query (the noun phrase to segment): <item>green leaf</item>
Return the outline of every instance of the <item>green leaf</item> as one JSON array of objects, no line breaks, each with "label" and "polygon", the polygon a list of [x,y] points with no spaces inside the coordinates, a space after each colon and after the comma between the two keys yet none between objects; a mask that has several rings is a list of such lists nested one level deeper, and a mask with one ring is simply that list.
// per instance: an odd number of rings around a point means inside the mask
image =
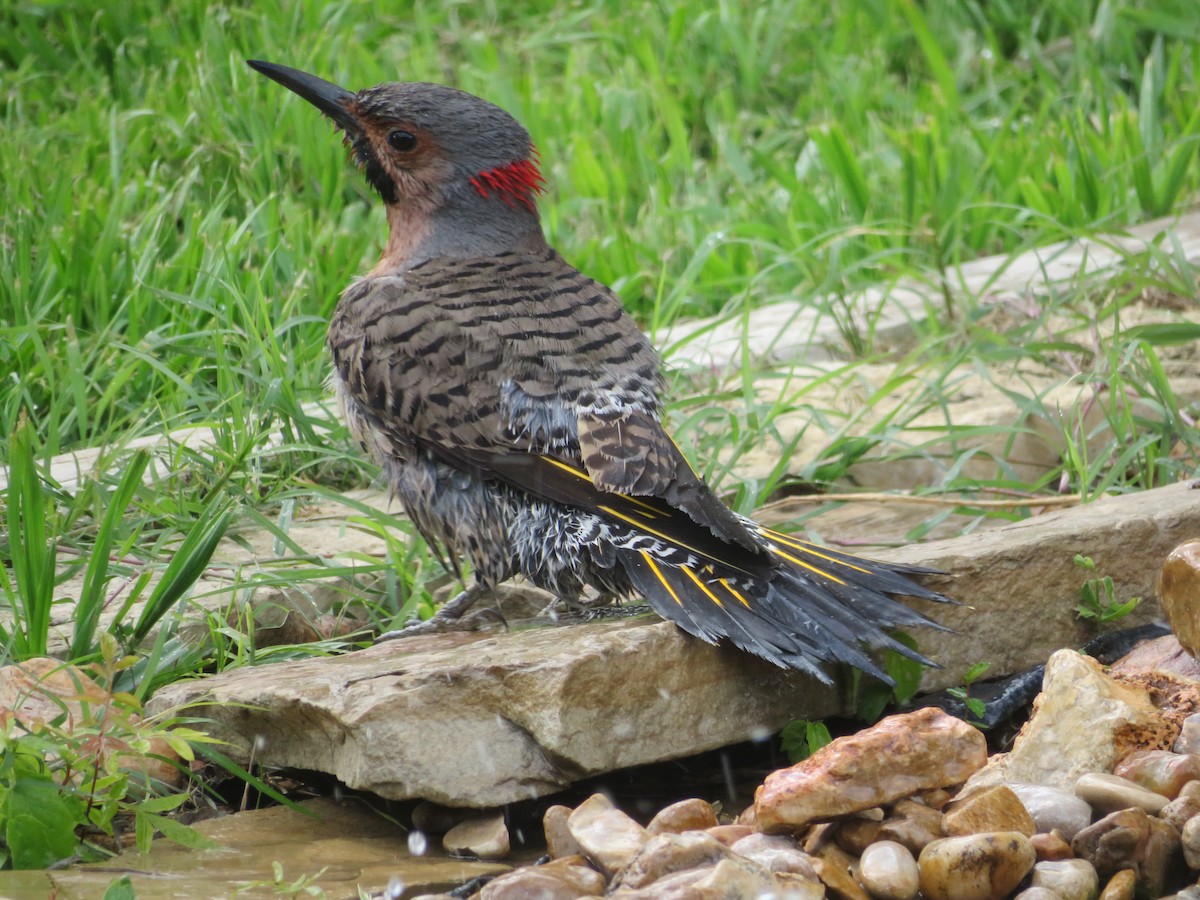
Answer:
[{"label": "green leaf", "polygon": [[1200,322],[1181,321],[1168,323],[1149,323],[1133,326],[1124,330],[1123,336],[1129,339],[1143,341],[1154,346],[1187,344],[1200,340]]},{"label": "green leaf", "polygon": [[62,789],[48,778],[24,776],[17,778],[6,795],[3,813],[5,840],[15,869],[31,869],[44,868],[75,855],[78,848],[78,842],[74,829],[82,821],[80,804],[62,793]]},{"label": "green leaf", "polygon": [[136,900],[136,894],[130,879],[128,875],[122,875],[120,878],[116,879],[109,884],[102,896],[102,900]]},{"label": "green leaf", "polygon": [[150,813],[139,813],[135,815],[139,822],[144,821],[162,834],[164,838],[189,849],[220,849],[223,845],[204,835],[195,829],[169,817]]}]

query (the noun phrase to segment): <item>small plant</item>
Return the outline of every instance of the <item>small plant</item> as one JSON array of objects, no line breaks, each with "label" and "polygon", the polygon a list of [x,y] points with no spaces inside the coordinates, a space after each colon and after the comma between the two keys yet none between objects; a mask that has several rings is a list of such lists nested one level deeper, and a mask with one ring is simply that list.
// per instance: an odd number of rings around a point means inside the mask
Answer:
[{"label": "small plant", "polygon": [[324,867],[312,875],[302,875],[291,881],[286,881],[282,864],[277,861],[272,861],[273,879],[248,882],[237,889],[236,894],[251,892],[257,893],[263,888],[269,888],[275,896],[297,898],[303,895],[318,898],[325,898],[328,894],[315,883],[329,868]]},{"label": "small plant", "polygon": [[947,693],[964,704],[968,712],[977,722],[983,719],[986,712],[985,704],[979,698],[970,696],[970,686],[992,667],[990,662],[981,662],[971,665],[964,675],[962,686],[947,689]]},{"label": "small plant", "polygon": [[[1079,617],[1093,622],[1098,625],[1106,625],[1116,622],[1129,615],[1141,601],[1141,597],[1133,597],[1123,602],[1116,600],[1113,579],[1109,576],[1097,576],[1085,580],[1081,587],[1081,603],[1076,606],[1076,611]],[[1090,557],[1078,554],[1074,558],[1074,564],[1089,572],[1096,572],[1096,565]]]},{"label": "small plant", "polygon": [[790,722],[780,732],[781,747],[791,763],[800,762],[831,742],[832,738],[828,729],[824,722],[820,720],[797,719]]}]

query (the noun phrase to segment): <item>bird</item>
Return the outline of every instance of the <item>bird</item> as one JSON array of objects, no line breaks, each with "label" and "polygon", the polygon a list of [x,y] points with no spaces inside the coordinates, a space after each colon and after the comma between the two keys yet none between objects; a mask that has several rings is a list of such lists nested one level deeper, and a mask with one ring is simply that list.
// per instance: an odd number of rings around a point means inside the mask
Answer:
[{"label": "bird", "polygon": [[[392,81],[354,92],[296,68],[250,59],[249,66],[314,105],[342,134],[349,153],[385,206],[388,234],[381,259],[341,295],[327,329],[333,387],[350,433],[375,460],[416,528],[462,580],[465,588],[428,619],[379,636],[381,640],[455,628],[474,604],[517,575],[569,602],[589,591],[608,601],[642,597],[656,613],[699,640],[728,643],[777,665],[832,683],[831,667],[842,662],[891,684],[872,653],[885,647],[930,667],[936,664],[890,633],[917,625],[949,630],[895,598],[955,602],[915,580],[937,569],[868,560],[765,527],[727,507],[697,473],[664,426],[665,380],[661,358],[612,290],[577,270],[550,246],[542,231],[538,201],[546,186],[532,136],[508,111],[446,84]],[[459,560],[469,561],[473,581],[468,587]]]}]

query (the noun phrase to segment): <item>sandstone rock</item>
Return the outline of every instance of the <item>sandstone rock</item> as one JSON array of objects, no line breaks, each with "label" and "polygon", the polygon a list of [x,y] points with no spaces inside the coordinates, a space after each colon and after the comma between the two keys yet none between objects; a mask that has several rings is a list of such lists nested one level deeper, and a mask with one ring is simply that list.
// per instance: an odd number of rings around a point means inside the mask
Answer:
[{"label": "sandstone rock", "polygon": [[1075,793],[1097,811],[1104,813],[1136,807],[1152,814],[1158,813],[1167,803],[1167,799],[1162,795],[1141,787],[1128,780],[1119,776],[1102,773],[1088,773],[1081,776],[1076,782]]},{"label": "sandstone rock", "polygon": [[887,803],[915,792],[961,782],[985,763],[987,756],[985,737],[978,730],[936,709],[926,708],[914,712],[892,716],[856,734],[836,739],[805,760],[789,768],[771,773],[756,792],[755,805],[758,824],[763,831],[796,830],[812,822]]},{"label": "sandstone rock", "polygon": [[837,900],[870,900],[869,896],[852,873],[857,862],[834,844],[826,844],[813,855],[814,866],[829,895]]},{"label": "sandstone rock", "polygon": [[1087,860],[1073,859],[1069,860],[1039,862],[1034,865],[1031,882],[1031,886],[1049,888],[1064,900],[1094,900],[1099,891],[1099,878],[1095,868]]},{"label": "sandstone rock", "polygon": [[580,847],[584,856],[609,879],[630,862],[650,837],[637,822],[613,806],[611,802],[601,794],[594,794],[575,809],[568,818],[568,829]]},{"label": "sandstone rock", "polygon": [[1060,787],[1071,787],[1081,774],[1111,771],[1117,761],[1135,749],[1166,745],[1174,736],[1174,730],[1151,701],[1145,689],[1117,681],[1106,674],[1098,663],[1072,650],[1059,650],[1047,662],[1042,692],[1034,703],[1034,713],[1007,754],[998,754],[966,784],[967,791],[1001,783],[1024,782]]},{"label": "sandstone rock", "polygon": [[1037,831],[1035,822],[1018,797],[1010,788],[1004,785],[994,785],[961,796],[942,811],[943,830],[948,837],[999,831],[1017,831],[1029,837]]},{"label": "sandstone rock", "polygon": [[719,825],[706,829],[707,833],[711,835],[726,846],[730,846],[739,840],[757,832],[752,826],[737,824],[729,825]]},{"label": "sandstone rock", "polygon": [[814,881],[798,874],[786,872],[775,872],[774,877],[779,889],[778,900],[825,900],[827,893],[824,884],[819,881]]},{"label": "sandstone rock", "polygon": [[732,856],[720,861],[700,879],[692,885],[698,900],[705,900],[721,898],[755,898],[767,896],[778,896],[778,884],[769,871],[750,860],[742,857]]},{"label": "sandstone rock", "polygon": [[931,843],[921,852],[918,862],[920,873],[920,889],[927,900],[1000,900],[1010,894],[1034,866],[1035,856],[1028,838],[1018,832],[999,832],[961,837],[944,838]]},{"label": "sandstone rock", "polygon": [[617,875],[613,883],[614,887],[643,888],[672,874],[685,870],[714,866],[722,860],[730,857],[732,851],[706,832],[694,831],[683,834],[663,833],[649,837],[636,853]]},{"label": "sandstone rock", "polygon": [[1200,870],[1200,817],[1193,817],[1185,823],[1181,833],[1181,846],[1186,865],[1193,870]]},{"label": "sandstone rock", "polygon": [[944,833],[942,814],[915,801],[906,799],[897,802],[893,807],[893,814],[882,822],[877,835],[879,840],[891,840],[902,844],[915,854],[919,854],[927,844],[942,837]]},{"label": "sandstone rock", "polygon": [[1133,869],[1137,877],[1137,893],[1142,896],[1159,897],[1168,875],[1179,854],[1180,835],[1172,826],[1148,815],[1142,808],[1131,808],[1112,813],[1077,834],[1072,845],[1077,857],[1090,861],[1101,877],[1108,877],[1123,869]]},{"label": "sandstone rock", "polygon": [[1188,820],[1195,816],[1200,814],[1200,796],[1181,796],[1167,803],[1158,814],[1161,819],[1181,831]]},{"label": "sandstone rock", "polygon": [[564,900],[576,900],[580,897],[600,896],[604,894],[606,884],[603,876],[586,865],[582,857],[576,856],[553,860],[546,864],[519,868],[498,877],[484,886],[479,895],[479,900]]},{"label": "sandstone rock", "polygon": [[758,833],[741,838],[729,848],[735,853],[752,860],[773,873],[788,872],[801,875],[814,882],[818,880],[816,869],[810,856],[798,847],[794,840],[784,835],[769,835]]},{"label": "sandstone rock", "polygon": [[1121,761],[1112,773],[1123,777],[1144,788],[1172,799],[1178,796],[1185,783],[1200,778],[1200,756],[1163,750],[1140,750],[1131,754]]},{"label": "sandstone rock", "polygon": [[1071,841],[1077,832],[1091,823],[1092,810],[1086,801],[1069,791],[1044,785],[1015,782],[1007,785],[1018,797],[1035,822],[1036,832],[1045,833],[1058,830],[1066,841]]},{"label": "sandstone rock", "polygon": [[703,800],[694,798],[680,801],[663,808],[652,819],[646,829],[650,834],[671,833],[680,833],[693,830],[703,830],[718,825],[718,820],[712,805]]},{"label": "sandstone rock", "polygon": [[1074,853],[1069,843],[1062,837],[1060,832],[1055,831],[1048,833],[1039,833],[1029,837],[1038,861],[1056,861],[1074,858]]},{"label": "sandstone rock", "polygon": [[569,817],[572,810],[564,805],[553,805],[547,809],[543,816],[543,825],[548,853],[555,858],[567,857],[582,853],[580,846],[570,831],[569,824]]},{"label": "sandstone rock", "polygon": [[452,828],[444,835],[442,843],[445,850],[452,855],[465,855],[485,859],[501,859],[507,857],[510,851],[510,838],[502,812],[490,815],[473,817],[462,822]]},{"label": "sandstone rock", "polygon": [[1172,749],[1177,753],[1186,753],[1191,754],[1200,753],[1200,713],[1196,713],[1186,717],[1183,721],[1180,734]]},{"label": "sandstone rock", "polygon": [[1157,593],[1164,612],[1173,632],[1183,647],[1195,657],[1200,649],[1200,540],[1191,540],[1176,547],[1168,555],[1159,573],[1157,584]]},{"label": "sandstone rock", "polygon": [[913,855],[905,846],[893,841],[880,841],[869,846],[862,854],[859,864],[859,877],[863,886],[874,900],[911,900],[917,895],[919,888],[919,868]]},{"label": "sandstone rock", "polygon": [[833,833],[833,837],[839,847],[852,855],[857,856],[861,855],[869,845],[879,840],[879,833],[883,823],[881,819],[866,818],[859,815],[845,817],[836,824]]},{"label": "sandstone rock", "polygon": [[712,872],[715,866],[710,866],[676,873],[645,887],[640,888],[622,887],[612,891],[607,895],[610,900],[701,900],[694,886]]},{"label": "sandstone rock", "polygon": [[1129,869],[1125,869],[1115,873],[1109,880],[1101,894],[1099,900],[1134,900],[1136,885],[1136,871]]}]

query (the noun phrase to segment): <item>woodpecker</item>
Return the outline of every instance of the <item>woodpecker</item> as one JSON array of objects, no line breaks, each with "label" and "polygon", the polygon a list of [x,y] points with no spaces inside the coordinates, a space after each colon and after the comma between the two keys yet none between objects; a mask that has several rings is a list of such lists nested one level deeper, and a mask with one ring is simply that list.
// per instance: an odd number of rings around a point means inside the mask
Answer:
[{"label": "woodpecker", "polygon": [[537,201],[545,183],[527,130],[501,108],[461,90],[431,83],[386,83],[356,92],[287,66],[248,60],[250,66],[312,103],[341,130],[354,160],[385,204],[389,235],[381,260],[342,294],[327,332],[335,392],[350,432],[377,461],[418,531],[447,558],[461,579],[458,559],[468,559],[474,581],[431,619],[381,636],[386,639],[452,627],[474,603],[517,574],[569,601],[589,588],[611,598],[643,597],[657,613],[694,636],[715,644],[723,639],[780,667],[801,670],[829,683],[829,663],[847,663],[888,682],[889,678],[868,651],[883,646],[928,665],[934,664],[887,633],[889,629],[939,625],[895,599],[897,595],[952,602],[911,578],[937,570],[866,560],[764,527],[726,507],[691,467],[662,424],[664,383],[659,356],[610,289],[576,270],[544,239]]}]

